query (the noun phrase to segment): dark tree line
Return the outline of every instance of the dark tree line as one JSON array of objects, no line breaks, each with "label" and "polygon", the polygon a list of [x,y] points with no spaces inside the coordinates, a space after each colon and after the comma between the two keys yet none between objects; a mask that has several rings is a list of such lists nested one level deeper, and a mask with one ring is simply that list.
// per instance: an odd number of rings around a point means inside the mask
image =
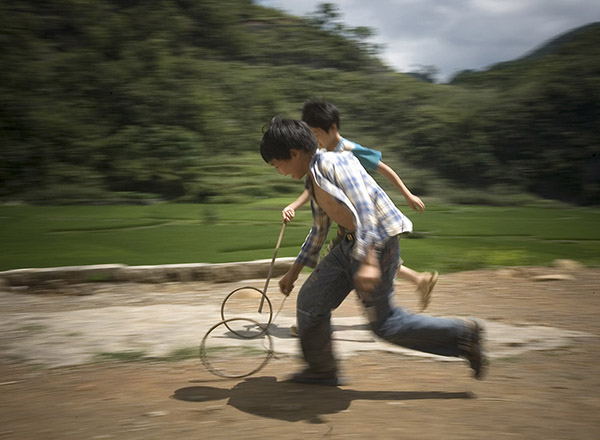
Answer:
[{"label": "dark tree line", "polygon": [[51,1],[16,0],[0,2],[1,47],[0,60],[0,198],[42,202],[110,198],[115,194],[148,194],[171,200],[205,201],[220,200],[238,187],[247,196],[258,197],[298,191],[296,187],[263,176],[256,151],[262,128],[276,112],[298,118],[304,99],[319,95],[336,103],[342,111],[342,134],[379,149],[394,162],[404,164],[406,170],[422,169],[461,185],[492,190],[501,186],[577,203],[598,204],[600,190],[598,161],[600,60],[597,54],[600,30],[597,24],[553,45],[550,50],[482,72],[462,72],[448,85],[429,84],[386,68],[376,56],[378,48],[368,42],[372,29],[345,27],[331,4],[322,4],[312,17],[300,18],[255,5],[249,0],[59,0]]}]

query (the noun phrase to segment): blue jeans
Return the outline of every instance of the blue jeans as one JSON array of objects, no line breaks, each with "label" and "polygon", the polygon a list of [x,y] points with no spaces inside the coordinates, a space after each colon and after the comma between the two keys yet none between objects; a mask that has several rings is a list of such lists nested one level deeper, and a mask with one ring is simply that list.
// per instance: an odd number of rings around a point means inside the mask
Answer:
[{"label": "blue jeans", "polygon": [[[382,274],[381,282],[376,290],[368,294],[357,292],[365,309],[372,331],[378,336],[394,344],[416,350],[446,356],[460,356],[459,348],[461,341],[468,337],[468,331],[464,320],[434,317],[412,313],[391,304],[394,291],[393,285],[399,261],[398,237],[392,237],[385,245],[380,254],[380,263]],[[297,297],[297,326],[304,358],[313,372],[330,372],[337,369],[331,342],[331,311],[337,308],[354,288],[353,278],[360,264],[350,256],[355,242],[346,238],[321,261],[303,285]]]}]

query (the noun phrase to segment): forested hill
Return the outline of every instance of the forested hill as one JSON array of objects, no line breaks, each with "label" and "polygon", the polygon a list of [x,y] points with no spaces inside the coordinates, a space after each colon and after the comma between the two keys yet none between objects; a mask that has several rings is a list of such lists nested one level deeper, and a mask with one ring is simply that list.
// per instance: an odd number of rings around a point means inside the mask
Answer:
[{"label": "forested hill", "polygon": [[494,93],[497,97],[487,111],[498,130],[486,130],[486,137],[504,167],[518,179],[517,174],[522,175],[521,180],[530,182],[525,187],[536,193],[548,197],[557,197],[582,203],[598,203],[600,199],[600,59],[600,21],[568,32],[555,38],[523,57],[513,61],[499,63],[482,72],[463,72],[455,77],[451,84],[466,87],[475,92]]},{"label": "forested hill", "polygon": [[[569,31],[550,40],[534,50],[515,60],[495,64],[485,71],[477,72],[470,70],[466,70],[458,74],[452,79],[451,84],[490,86],[500,87],[515,86],[521,83],[534,80],[539,80],[542,73],[554,74],[568,72],[574,77],[582,76],[590,79],[597,77],[600,61],[596,50],[600,44],[600,22],[596,22]],[[532,75],[528,79],[526,75]]]},{"label": "forested hill", "polygon": [[319,95],[336,103],[342,112],[342,135],[383,151],[385,160],[394,166],[415,192],[426,197],[471,193],[464,201],[501,200],[500,195],[524,192],[583,204],[598,203],[600,191],[598,148],[600,63],[596,47],[585,42],[598,38],[598,26],[565,41],[566,52],[541,54],[524,76],[521,70],[509,80],[483,80],[496,72],[462,72],[451,85],[429,84],[389,69],[377,57],[378,47],[368,42],[373,30],[364,27],[352,28],[339,21],[334,9],[323,3],[311,17],[300,18],[255,5],[249,0],[58,0],[51,2],[16,0],[0,3],[1,44],[0,59],[0,199],[52,203],[67,203],[150,197],[181,201],[224,202],[299,193],[298,184],[277,175],[264,164],[257,153],[262,128],[276,112],[297,118],[306,98]]}]

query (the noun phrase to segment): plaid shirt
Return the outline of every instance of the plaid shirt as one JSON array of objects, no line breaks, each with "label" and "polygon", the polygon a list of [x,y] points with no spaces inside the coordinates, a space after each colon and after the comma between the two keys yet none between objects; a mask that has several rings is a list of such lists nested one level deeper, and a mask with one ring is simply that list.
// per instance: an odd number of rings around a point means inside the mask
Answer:
[{"label": "plaid shirt", "polygon": [[[362,262],[369,248],[380,249],[389,238],[412,230],[412,222],[401,213],[387,195],[366,171],[355,156],[350,152],[317,152],[310,163],[310,171],[317,185],[346,207],[353,215],[356,227],[355,234],[356,238],[352,258]],[[305,184],[311,196],[311,207],[313,219],[313,225],[296,260],[297,263],[313,268],[317,265],[320,251],[327,237],[332,221],[316,202],[311,176],[307,174]]]}]

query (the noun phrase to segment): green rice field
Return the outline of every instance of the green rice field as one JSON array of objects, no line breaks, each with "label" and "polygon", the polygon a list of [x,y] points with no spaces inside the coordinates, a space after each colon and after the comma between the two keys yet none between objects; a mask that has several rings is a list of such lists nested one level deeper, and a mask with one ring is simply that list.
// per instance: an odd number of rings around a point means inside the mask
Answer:
[{"label": "green rice field", "polygon": [[[271,258],[281,225],[280,210],[292,200],[281,198],[241,205],[227,204],[172,204],[97,206],[0,206],[0,270],[23,268],[119,263],[129,265],[146,265],[180,263],[217,263]],[[401,240],[401,253],[406,265],[417,270],[435,269],[443,273],[489,267],[524,265],[549,265],[556,259],[573,259],[589,266],[600,265],[600,209],[552,207],[498,207],[439,205],[430,206],[424,214],[413,213],[406,206],[401,209],[414,221],[415,233]],[[291,257],[296,255],[311,225],[310,208],[304,207],[287,227],[278,256]]]}]

